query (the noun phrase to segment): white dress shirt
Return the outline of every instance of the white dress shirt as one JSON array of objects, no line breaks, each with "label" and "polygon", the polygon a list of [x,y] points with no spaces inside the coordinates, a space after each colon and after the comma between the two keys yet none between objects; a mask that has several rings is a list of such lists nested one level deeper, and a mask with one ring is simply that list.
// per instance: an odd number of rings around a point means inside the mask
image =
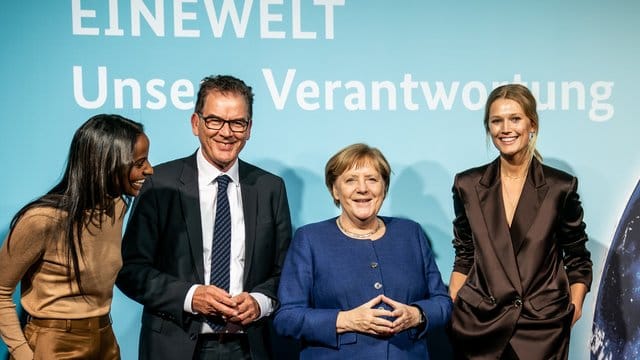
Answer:
[{"label": "white dress shirt", "polygon": [[[224,174],[228,175],[231,179],[227,191],[229,201],[231,220],[230,288],[229,293],[233,296],[243,293],[243,282],[245,259],[245,235],[244,216],[242,204],[241,187],[239,179],[239,166],[237,160],[227,172],[223,173],[204,158],[201,149],[198,149],[196,156],[198,175],[198,181],[202,230],[204,273],[205,283],[210,284],[212,249],[217,191],[217,177]],[[274,306],[273,301],[265,295],[260,293],[249,293],[259,303],[260,313],[258,319],[272,314]],[[194,314],[191,306],[194,292],[200,284],[196,284],[191,287],[186,296],[184,304],[184,310]],[[212,332],[211,328],[205,323],[203,327],[203,332]]]}]

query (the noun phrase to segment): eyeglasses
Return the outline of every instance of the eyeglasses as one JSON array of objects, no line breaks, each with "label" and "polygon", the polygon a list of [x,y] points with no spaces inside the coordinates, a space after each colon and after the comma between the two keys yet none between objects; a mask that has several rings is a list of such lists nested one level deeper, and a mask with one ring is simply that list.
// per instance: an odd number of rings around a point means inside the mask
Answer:
[{"label": "eyeglasses", "polygon": [[248,128],[249,122],[248,120],[225,120],[213,115],[208,116],[204,118],[203,113],[197,112],[198,117],[203,120],[206,127],[211,130],[220,130],[227,122],[231,131],[236,132],[244,132]]}]

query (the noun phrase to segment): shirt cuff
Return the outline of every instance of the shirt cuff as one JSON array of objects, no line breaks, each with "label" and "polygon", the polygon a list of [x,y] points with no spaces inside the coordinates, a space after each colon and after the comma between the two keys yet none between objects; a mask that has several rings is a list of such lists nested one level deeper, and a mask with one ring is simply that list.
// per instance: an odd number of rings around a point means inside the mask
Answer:
[{"label": "shirt cuff", "polygon": [[197,287],[202,285],[197,284],[193,284],[187,293],[184,300],[183,309],[186,312],[193,314],[198,314],[192,310],[192,302],[193,296]]},{"label": "shirt cuff", "polygon": [[256,321],[262,318],[270,315],[273,313],[275,306],[275,301],[267,296],[261,293],[255,292],[251,292],[250,295],[255,299],[258,304],[260,309],[260,313],[259,317],[254,321]]}]

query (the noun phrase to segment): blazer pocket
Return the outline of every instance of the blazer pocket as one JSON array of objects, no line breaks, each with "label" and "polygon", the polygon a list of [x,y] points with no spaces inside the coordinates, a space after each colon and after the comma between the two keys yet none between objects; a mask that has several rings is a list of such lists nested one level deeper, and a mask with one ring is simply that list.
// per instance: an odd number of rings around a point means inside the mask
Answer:
[{"label": "blazer pocket", "polygon": [[484,310],[493,310],[496,306],[496,299],[491,296],[485,296],[467,284],[465,284],[459,289],[457,296],[461,300],[473,307]]},{"label": "blazer pocket", "polygon": [[566,291],[560,290],[549,290],[551,291],[546,291],[537,296],[529,299],[530,303],[533,309],[537,311],[541,311],[546,308],[556,307],[560,306],[564,309],[568,308],[569,299],[569,295]]},{"label": "blazer pocket", "polygon": [[357,334],[354,332],[348,332],[339,335],[339,345],[344,345],[353,344],[357,342]]},{"label": "blazer pocket", "polygon": [[523,314],[524,317],[529,317],[536,320],[555,321],[572,315],[572,306],[568,292],[554,289],[550,291],[546,291],[529,299],[531,309],[528,314]]},{"label": "blazer pocket", "polygon": [[160,333],[162,333],[163,325],[166,320],[154,314],[143,313],[142,320],[142,326],[150,329],[155,332]]}]

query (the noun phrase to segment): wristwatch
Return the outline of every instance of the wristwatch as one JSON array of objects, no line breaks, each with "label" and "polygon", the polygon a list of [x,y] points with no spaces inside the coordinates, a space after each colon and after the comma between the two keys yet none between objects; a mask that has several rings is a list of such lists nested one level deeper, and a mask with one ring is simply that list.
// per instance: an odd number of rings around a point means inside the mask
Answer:
[{"label": "wristwatch", "polygon": [[420,307],[416,305],[411,305],[414,307],[418,309],[419,311],[420,317],[419,326],[425,323],[426,321],[426,317],[424,313]]}]

